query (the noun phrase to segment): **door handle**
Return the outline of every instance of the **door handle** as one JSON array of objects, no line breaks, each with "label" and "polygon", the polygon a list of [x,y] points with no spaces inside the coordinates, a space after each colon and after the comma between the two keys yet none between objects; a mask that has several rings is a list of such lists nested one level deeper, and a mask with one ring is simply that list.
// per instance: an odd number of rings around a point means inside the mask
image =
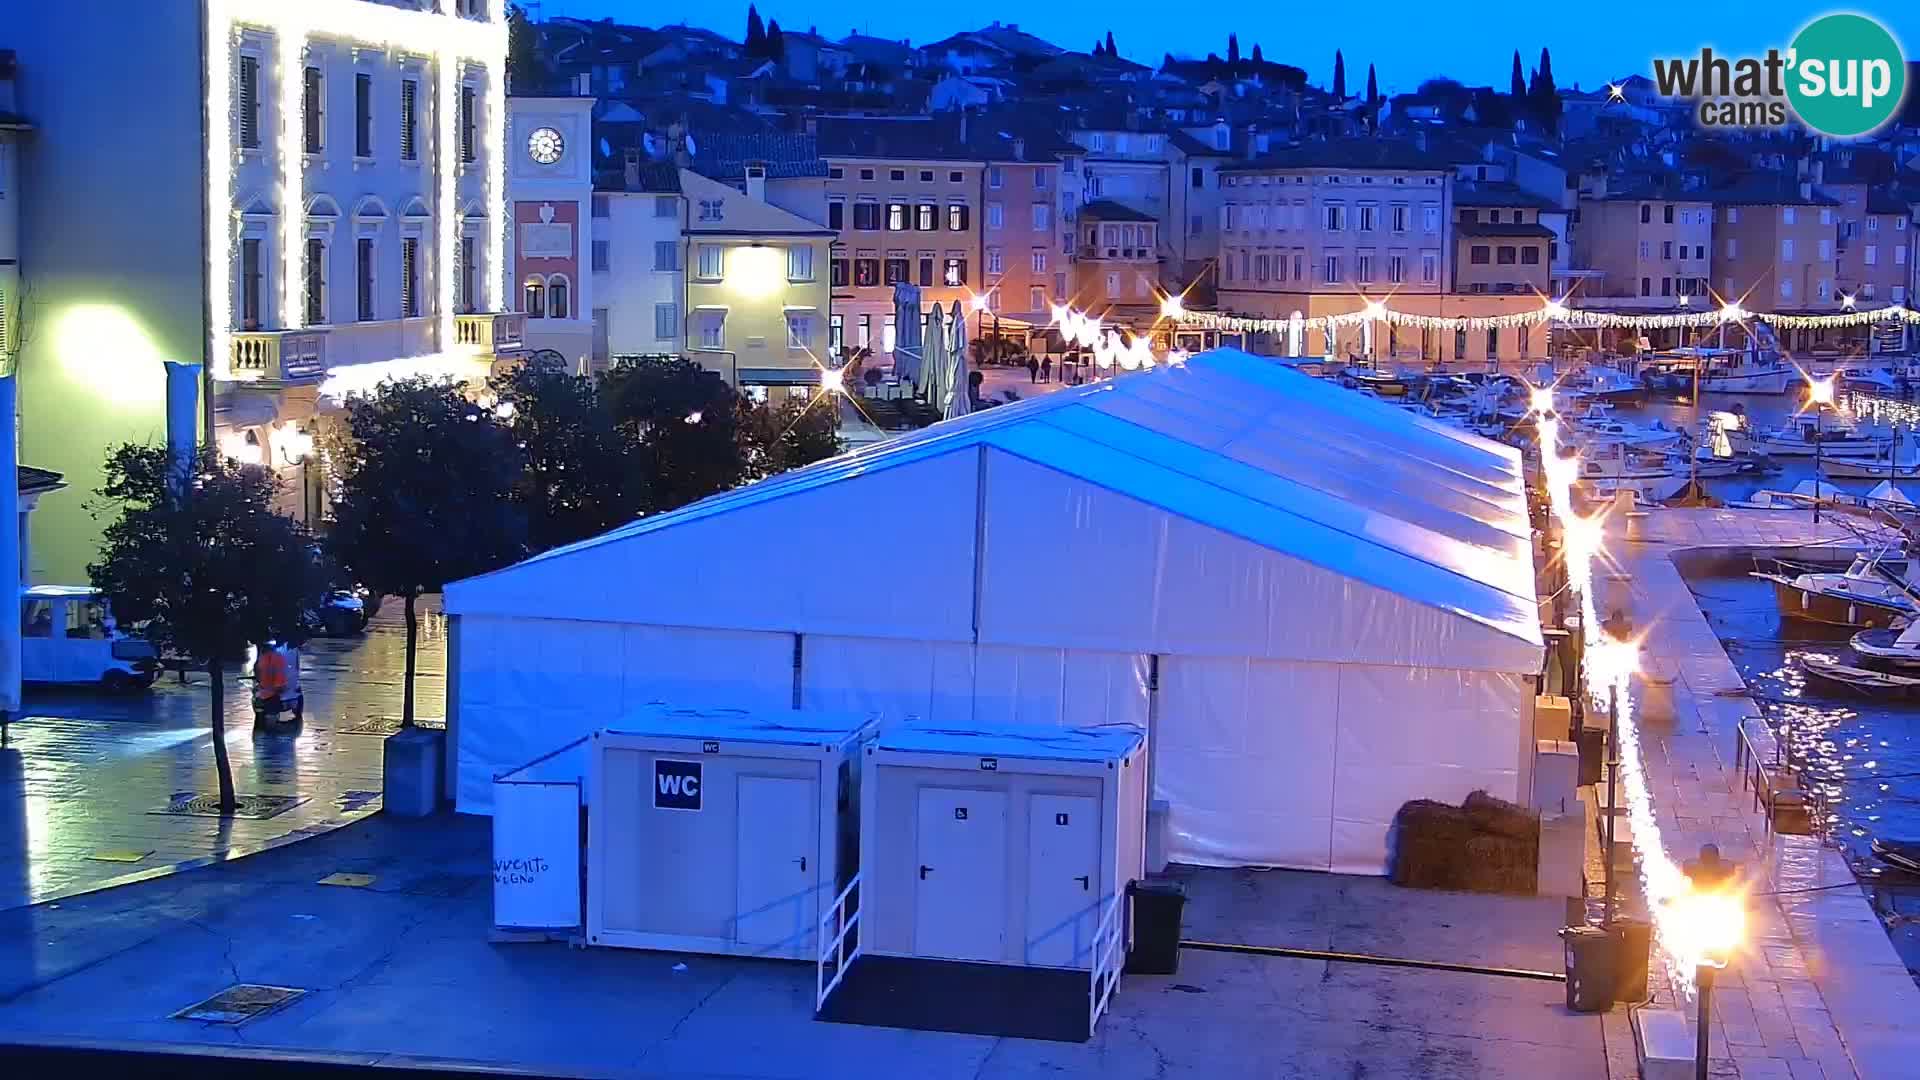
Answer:
[{"label": "door handle", "polygon": [[807,867],[807,860],[805,856],[801,856],[797,860],[800,871],[804,873]]},{"label": "door handle", "polygon": [[1082,875],[1074,878],[1082,885],[1083,891],[1090,891],[1090,875]]},{"label": "door handle", "polygon": [[919,865],[919,878],[924,881],[933,868],[926,865]]}]

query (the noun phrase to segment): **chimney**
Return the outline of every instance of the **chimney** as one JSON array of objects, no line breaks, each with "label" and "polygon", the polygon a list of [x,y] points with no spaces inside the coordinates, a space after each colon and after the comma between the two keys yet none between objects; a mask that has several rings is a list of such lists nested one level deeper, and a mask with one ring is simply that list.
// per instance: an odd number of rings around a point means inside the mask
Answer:
[{"label": "chimney", "polygon": [[628,191],[635,191],[640,190],[641,186],[640,176],[643,153],[639,148],[628,147],[624,153],[624,172],[625,186]]},{"label": "chimney", "polygon": [[1802,180],[1799,184],[1799,195],[1802,200],[1811,200],[1813,185],[1811,180]]},{"label": "chimney", "polygon": [[1025,139],[1016,136],[1012,141],[1012,152],[1014,160],[1019,161],[1025,161]]},{"label": "chimney", "polygon": [[746,186],[746,193],[752,199],[759,202],[765,202],[765,192],[767,168],[764,163],[755,162],[747,164],[745,168]]},{"label": "chimney", "polygon": [[816,137],[818,133],[818,117],[813,115],[808,115],[804,121],[804,131],[807,136],[812,137]]}]

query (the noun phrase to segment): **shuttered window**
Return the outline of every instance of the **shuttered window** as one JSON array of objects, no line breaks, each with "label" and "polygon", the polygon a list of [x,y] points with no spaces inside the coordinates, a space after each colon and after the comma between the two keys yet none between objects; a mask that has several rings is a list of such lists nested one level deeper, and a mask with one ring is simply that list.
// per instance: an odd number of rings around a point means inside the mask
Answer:
[{"label": "shuttered window", "polygon": [[304,72],[303,95],[303,123],[304,149],[306,153],[320,153],[323,147],[322,74],[318,67],[307,67]]},{"label": "shuttered window", "polygon": [[237,106],[240,145],[245,148],[258,148],[260,144],[259,103],[259,61],[257,57],[242,55],[239,60]]},{"label": "shuttered window", "polygon": [[368,158],[373,157],[372,136],[372,75],[360,72],[355,78],[355,152],[357,157]]},{"label": "shuttered window", "polygon": [[375,318],[374,297],[374,262],[375,244],[371,238],[359,238],[356,243],[357,318],[362,321],[370,321]]},{"label": "shuttered window", "polygon": [[325,293],[325,243],[319,239],[309,239],[306,244],[305,281],[305,325],[324,325],[327,321]]},{"label": "shuttered window", "polygon": [[400,109],[400,155],[403,160],[412,161],[417,160],[418,155],[417,140],[417,130],[418,82],[414,80],[402,81]]},{"label": "shuttered window", "polygon": [[402,239],[401,250],[401,304],[403,317],[418,317],[420,313],[418,281],[418,261],[419,239],[410,237]]}]

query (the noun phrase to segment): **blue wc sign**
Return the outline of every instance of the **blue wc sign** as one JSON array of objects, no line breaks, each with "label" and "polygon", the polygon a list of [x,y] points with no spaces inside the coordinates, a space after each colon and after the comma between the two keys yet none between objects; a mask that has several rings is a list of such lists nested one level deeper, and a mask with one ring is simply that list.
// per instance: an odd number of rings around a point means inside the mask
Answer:
[{"label": "blue wc sign", "polygon": [[681,761],[656,758],[654,762],[654,783],[653,804],[655,808],[691,811],[702,810],[702,764],[696,761]]}]

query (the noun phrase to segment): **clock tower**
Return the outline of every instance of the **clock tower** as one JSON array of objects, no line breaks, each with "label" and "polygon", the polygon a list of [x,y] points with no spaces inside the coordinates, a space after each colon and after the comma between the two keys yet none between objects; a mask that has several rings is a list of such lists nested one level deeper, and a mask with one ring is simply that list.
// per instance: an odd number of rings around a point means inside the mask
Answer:
[{"label": "clock tower", "polygon": [[525,347],[535,354],[547,349],[560,354],[569,370],[596,369],[605,362],[605,332],[595,333],[592,191],[592,110],[595,99],[587,97],[513,97],[509,97],[506,140],[511,262],[511,308],[526,315]]}]

